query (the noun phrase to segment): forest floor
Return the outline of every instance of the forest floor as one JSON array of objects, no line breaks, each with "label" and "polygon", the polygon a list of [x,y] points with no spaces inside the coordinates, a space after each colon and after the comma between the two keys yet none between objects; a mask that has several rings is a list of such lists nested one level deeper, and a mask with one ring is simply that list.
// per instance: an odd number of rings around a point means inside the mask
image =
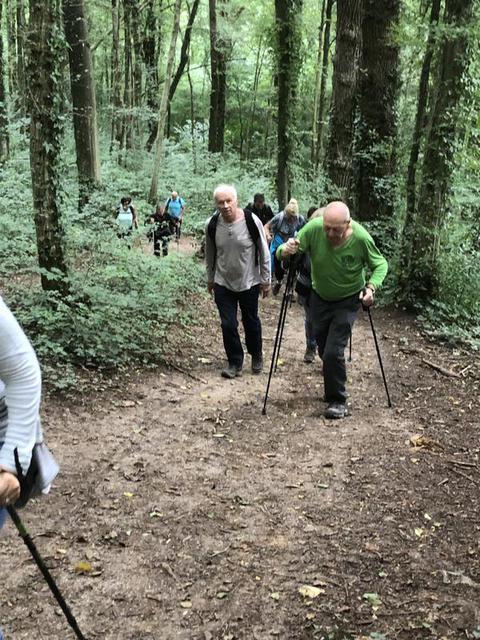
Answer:
[{"label": "forest floor", "polygon": [[[272,382],[266,417],[261,412],[282,294],[261,303],[266,361],[265,374],[252,376],[248,357],[243,377],[230,381],[218,376],[224,360],[219,323],[212,300],[197,299],[199,324],[170,336],[170,367],[140,372],[105,392],[94,390],[71,401],[53,397],[44,402],[43,421],[47,439],[62,467],[49,498],[33,501],[22,516],[71,606],[85,637],[109,640],[162,640],[372,639],[480,638],[479,389],[479,356],[426,341],[411,318],[394,310],[372,310],[393,405],[389,410],[367,315],[360,314],[353,331],[353,360],[349,365],[350,417],[334,422],[323,418],[321,363],[304,364],[303,311],[295,304],[288,312],[279,369]],[[74,636],[27,551],[10,524],[0,541],[1,588],[0,619],[8,640],[67,640]]]}]

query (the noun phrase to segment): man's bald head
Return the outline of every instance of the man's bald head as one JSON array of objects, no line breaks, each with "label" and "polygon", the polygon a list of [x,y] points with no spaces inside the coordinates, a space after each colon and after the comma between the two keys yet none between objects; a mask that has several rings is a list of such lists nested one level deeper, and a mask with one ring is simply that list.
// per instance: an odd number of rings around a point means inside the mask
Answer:
[{"label": "man's bald head", "polygon": [[346,223],[350,221],[350,212],[348,206],[344,203],[340,201],[334,201],[329,203],[326,207],[323,215],[325,224],[334,226]]}]

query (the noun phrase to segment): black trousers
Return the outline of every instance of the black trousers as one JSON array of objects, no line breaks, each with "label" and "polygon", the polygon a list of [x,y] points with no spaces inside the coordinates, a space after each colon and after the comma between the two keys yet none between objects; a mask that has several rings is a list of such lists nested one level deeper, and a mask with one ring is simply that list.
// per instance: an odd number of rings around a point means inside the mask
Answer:
[{"label": "black trousers", "polygon": [[238,323],[237,314],[239,305],[241,312],[241,316],[245,334],[245,339],[248,353],[254,356],[262,355],[262,333],[261,324],[258,314],[259,285],[254,286],[250,289],[239,292],[235,292],[215,283],[214,288],[214,296],[220,317],[224,346],[229,364],[239,367],[243,366],[244,353],[238,330]]},{"label": "black trousers", "polygon": [[359,294],[337,301],[324,301],[313,289],[310,298],[310,308],[313,327],[319,354],[323,362],[323,369],[325,400],[329,403],[336,402],[345,403],[347,398],[346,389],[346,368],[344,352],[358,311],[360,307]]}]

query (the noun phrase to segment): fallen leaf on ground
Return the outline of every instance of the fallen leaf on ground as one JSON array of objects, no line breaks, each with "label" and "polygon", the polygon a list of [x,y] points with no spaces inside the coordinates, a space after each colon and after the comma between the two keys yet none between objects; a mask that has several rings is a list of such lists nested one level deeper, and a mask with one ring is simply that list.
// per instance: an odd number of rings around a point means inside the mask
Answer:
[{"label": "fallen leaf on ground", "polygon": [[92,572],[93,568],[91,564],[89,562],[85,561],[80,561],[75,565],[74,569],[75,573],[80,574],[88,574]]},{"label": "fallen leaf on ground", "polygon": [[314,598],[315,598],[324,593],[325,593],[325,590],[323,589],[318,588],[311,585],[302,585],[298,590],[301,595],[305,597]]}]

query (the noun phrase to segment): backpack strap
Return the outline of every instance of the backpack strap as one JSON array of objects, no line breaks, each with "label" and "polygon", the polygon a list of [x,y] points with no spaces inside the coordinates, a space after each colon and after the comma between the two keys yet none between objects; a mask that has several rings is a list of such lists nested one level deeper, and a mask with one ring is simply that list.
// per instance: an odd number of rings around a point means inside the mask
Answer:
[{"label": "backpack strap", "polygon": [[215,267],[217,250],[216,247],[216,231],[220,214],[217,210],[212,216],[209,221],[207,229],[207,233],[213,244],[214,248],[213,267]]},{"label": "backpack strap", "polygon": [[255,247],[255,266],[258,266],[259,262],[259,255],[258,242],[260,237],[260,233],[258,228],[253,217],[252,212],[248,210],[244,210],[245,219],[248,230],[253,243]]},{"label": "backpack strap", "polygon": [[168,209],[171,202],[171,198],[168,198],[168,199],[165,206],[165,212],[168,212]]}]

